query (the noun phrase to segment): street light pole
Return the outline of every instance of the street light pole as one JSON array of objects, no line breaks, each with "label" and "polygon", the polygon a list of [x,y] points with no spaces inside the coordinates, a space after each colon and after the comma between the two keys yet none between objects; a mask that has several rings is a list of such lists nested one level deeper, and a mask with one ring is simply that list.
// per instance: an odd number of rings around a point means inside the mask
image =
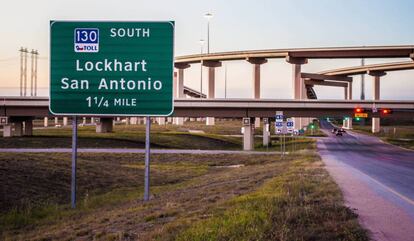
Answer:
[{"label": "street light pole", "polygon": [[[200,59],[200,100],[202,99],[202,95],[203,87],[202,83],[203,81],[203,73],[202,62]],[[200,55],[204,54],[203,53],[203,48],[204,40],[202,39],[199,40],[200,46]]]},{"label": "street light pole", "polygon": [[227,65],[225,65],[225,75],[224,82],[225,86],[224,87],[225,91],[224,96],[225,100],[227,97]]},{"label": "street light pole", "polygon": [[209,24],[210,26],[210,19],[214,16],[210,13],[206,13],[208,14],[205,14],[205,18],[207,19],[207,54],[211,53],[210,52],[210,29]]}]

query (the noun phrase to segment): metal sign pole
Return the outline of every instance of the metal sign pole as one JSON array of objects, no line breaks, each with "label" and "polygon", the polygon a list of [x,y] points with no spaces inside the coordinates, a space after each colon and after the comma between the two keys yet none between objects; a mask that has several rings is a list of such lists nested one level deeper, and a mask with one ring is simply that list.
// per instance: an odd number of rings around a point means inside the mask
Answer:
[{"label": "metal sign pole", "polygon": [[279,135],[280,149],[281,156],[283,157],[283,142],[282,135]]},{"label": "metal sign pole", "polygon": [[149,195],[150,189],[149,191],[150,173],[150,124],[151,126],[150,118],[148,115],[146,118],[146,131],[145,150],[145,174],[144,201],[148,201],[149,199]]},{"label": "metal sign pole", "polygon": [[76,207],[76,179],[77,159],[77,116],[73,116],[72,123],[72,167],[71,186],[71,207],[74,208]]}]

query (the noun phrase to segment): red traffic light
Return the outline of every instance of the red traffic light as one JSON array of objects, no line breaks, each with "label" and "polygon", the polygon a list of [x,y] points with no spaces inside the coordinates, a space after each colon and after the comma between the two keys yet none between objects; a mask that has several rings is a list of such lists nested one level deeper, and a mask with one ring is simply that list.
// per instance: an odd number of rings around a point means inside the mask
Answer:
[{"label": "red traffic light", "polygon": [[354,112],[357,113],[363,113],[364,111],[364,109],[362,108],[357,107],[359,108],[355,108]]},{"label": "red traffic light", "polygon": [[392,112],[392,110],[390,109],[381,109],[381,114],[388,115],[386,114],[391,114]]}]

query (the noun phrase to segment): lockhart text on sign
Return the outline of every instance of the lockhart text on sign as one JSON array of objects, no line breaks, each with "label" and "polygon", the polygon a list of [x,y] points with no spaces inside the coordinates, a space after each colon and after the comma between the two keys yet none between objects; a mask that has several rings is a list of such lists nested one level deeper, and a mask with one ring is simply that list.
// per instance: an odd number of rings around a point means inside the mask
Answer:
[{"label": "lockhart text on sign", "polygon": [[[75,63],[77,72],[91,71],[104,72],[147,72],[147,61],[143,59],[139,61],[125,61],[123,62],[116,59],[112,60],[105,59],[102,61],[84,61],[76,60]],[[135,80],[131,79],[125,80],[124,78],[107,80],[106,78],[102,77],[99,82],[97,89],[100,90],[154,90],[158,91],[162,89],[162,81],[158,80],[153,80],[149,77],[143,80]],[[66,77],[61,77],[61,89],[66,90],[70,89],[74,90],[81,89],[89,89],[90,87],[89,80],[85,79],[78,80]]]}]

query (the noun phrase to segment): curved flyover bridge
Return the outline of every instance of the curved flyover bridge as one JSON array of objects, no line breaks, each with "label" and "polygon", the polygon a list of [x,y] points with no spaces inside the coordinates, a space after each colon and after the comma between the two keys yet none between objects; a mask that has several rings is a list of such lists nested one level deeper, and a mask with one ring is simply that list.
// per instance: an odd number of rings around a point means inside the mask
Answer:
[{"label": "curved flyover bridge", "polygon": [[[208,68],[208,89],[207,98],[211,99],[215,99],[215,69],[222,66],[222,61],[244,60],[252,64],[252,70],[253,74],[252,79],[253,84],[252,95],[254,99],[261,99],[260,86],[261,79],[260,70],[260,65],[267,63],[267,59],[284,58],[286,62],[292,65],[293,99],[297,100],[312,99],[318,99],[312,86],[317,85],[344,87],[345,91],[345,99],[351,100],[352,96],[352,76],[353,74],[328,72],[314,73],[302,73],[301,66],[308,63],[310,59],[335,59],[380,58],[409,58],[414,59],[414,45],[405,45],[403,46],[382,46],[360,47],[320,48],[277,49],[265,50],[240,51],[180,56],[175,59],[175,67],[178,71],[177,90],[181,94],[184,84],[184,73],[185,69],[190,68],[192,64],[199,63]],[[379,77],[387,71],[412,69],[411,60],[406,66],[387,66],[379,65],[375,67],[379,69],[370,69],[368,73],[378,79],[377,83],[378,94],[373,100],[379,100]],[[295,123],[295,128],[300,128],[307,125],[309,120],[303,119],[298,119]],[[373,125],[373,132],[379,131],[379,121]],[[207,124],[214,124],[214,119],[208,117]],[[359,67],[350,67],[349,71],[354,71]],[[347,123],[346,126],[352,129],[352,123]],[[177,98],[181,95],[177,93]]]}]

